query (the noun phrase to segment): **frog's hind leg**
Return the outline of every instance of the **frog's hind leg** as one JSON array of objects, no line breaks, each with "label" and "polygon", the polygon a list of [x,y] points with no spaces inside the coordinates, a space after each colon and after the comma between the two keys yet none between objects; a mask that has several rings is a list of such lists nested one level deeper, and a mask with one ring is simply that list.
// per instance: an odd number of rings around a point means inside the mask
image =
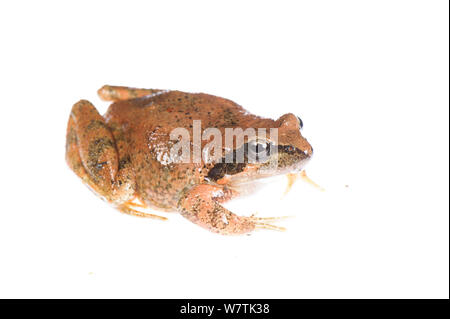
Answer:
[{"label": "frog's hind leg", "polygon": [[70,168],[97,194],[106,200],[116,205],[127,201],[134,195],[134,181],[131,170],[131,165],[124,159],[119,159],[119,155],[116,148],[116,143],[113,136],[104,119],[90,102],[82,100],[73,105],[67,128],[66,147],[66,160]]},{"label": "frog's hind leg", "polygon": [[74,120],[70,116],[67,130],[66,143],[66,161],[68,165],[75,173],[78,176],[82,179],[85,184],[92,188],[93,182],[90,177],[83,165],[79,152],[77,141],[77,136],[75,130],[74,124]]},{"label": "frog's hind leg", "polygon": [[201,226],[213,232],[225,235],[236,235],[249,233],[256,229],[269,229],[273,230],[284,231],[285,228],[269,224],[279,218],[260,218],[252,216],[239,216],[224,208],[221,204],[232,196],[219,186],[202,184],[197,186],[192,189],[180,200],[179,207],[181,215],[192,222]]},{"label": "frog's hind leg", "polygon": [[106,101],[118,101],[125,100],[142,97],[155,94],[165,90],[153,89],[145,89],[135,88],[120,86],[115,86],[105,85],[97,91],[100,98]]}]

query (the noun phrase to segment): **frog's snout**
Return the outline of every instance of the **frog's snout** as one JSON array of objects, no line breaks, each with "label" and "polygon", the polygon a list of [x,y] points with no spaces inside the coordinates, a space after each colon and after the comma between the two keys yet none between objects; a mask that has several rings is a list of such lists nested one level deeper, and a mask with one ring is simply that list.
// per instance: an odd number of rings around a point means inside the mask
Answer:
[{"label": "frog's snout", "polygon": [[307,145],[304,152],[305,152],[305,155],[306,153],[308,157],[312,157],[314,153],[314,150],[310,143],[306,141],[306,138],[305,140],[307,144]]}]

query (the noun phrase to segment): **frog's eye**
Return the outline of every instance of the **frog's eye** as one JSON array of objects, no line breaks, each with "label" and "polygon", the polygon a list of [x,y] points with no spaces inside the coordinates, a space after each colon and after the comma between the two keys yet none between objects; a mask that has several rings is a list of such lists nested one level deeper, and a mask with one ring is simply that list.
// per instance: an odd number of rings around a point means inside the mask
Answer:
[{"label": "frog's eye", "polygon": [[297,116],[297,118],[299,122],[300,128],[303,128],[303,122],[300,117]]},{"label": "frog's eye", "polygon": [[271,145],[270,143],[262,142],[251,141],[245,145],[246,158],[250,160],[251,161],[264,162],[268,160],[271,155]]},{"label": "frog's eye", "polygon": [[260,154],[264,152],[267,154],[269,154],[270,150],[270,144],[264,142],[264,143],[253,141],[249,143],[248,144],[248,151],[253,153],[254,154]]}]

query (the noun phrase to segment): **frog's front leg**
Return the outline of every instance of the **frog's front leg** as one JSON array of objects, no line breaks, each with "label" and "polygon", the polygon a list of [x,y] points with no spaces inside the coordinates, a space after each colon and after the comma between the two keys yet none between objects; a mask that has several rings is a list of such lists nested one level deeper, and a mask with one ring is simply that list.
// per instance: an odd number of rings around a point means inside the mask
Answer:
[{"label": "frog's front leg", "polygon": [[225,235],[236,235],[249,233],[256,229],[260,228],[278,230],[284,230],[284,228],[275,226],[268,223],[279,218],[260,218],[252,216],[239,216],[224,208],[221,204],[236,195],[233,191],[225,187],[206,184],[202,184],[194,187],[180,200],[179,205],[180,214],[192,222],[201,226],[213,232]]},{"label": "frog's front leg", "polygon": [[[118,148],[113,135],[102,117],[91,103],[85,100],[81,100],[73,106],[70,116],[67,129],[66,148],[66,160],[70,168],[97,194],[118,208],[121,212],[136,216],[162,218],[157,216],[136,211],[131,207],[130,202],[133,198],[135,194],[134,187],[135,184],[130,159],[126,150],[123,154],[119,154],[117,150]],[[120,149],[126,149],[126,145],[120,145]]]}]

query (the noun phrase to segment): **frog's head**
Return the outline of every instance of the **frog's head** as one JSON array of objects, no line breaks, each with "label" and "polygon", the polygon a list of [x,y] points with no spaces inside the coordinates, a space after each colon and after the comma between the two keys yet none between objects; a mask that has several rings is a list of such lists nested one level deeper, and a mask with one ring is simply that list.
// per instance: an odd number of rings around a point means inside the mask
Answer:
[{"label": "frog's head", "polygon": [[[300,118],[291,113],[281,116],[277,121],[271,121],[269,128],[277,128],[277,135],[268,134],[262,138],[259,136],[252,140],[248,140],[242,145],[232,152],[244,151],[244,163],[226,163],[224,159],[219,163],[215,164],[209,173],[209,178],[219,183],[240,182],[246,182],[250,180],[290,173],[300,172],[311,157],[313,153],[313,148],[306,139],[302,136],[301,131],[303,124]],[[257,161],[250,160],[256,158],[253,154],[257,153]],[[260,128],[261,123],[257,123]]]},{"label": "frog's head", "polygon": [[[275,122],[275,126],[277,129],[277,138],[273,139],[271,135],[267,140],[265,147],[267,151],[268,157],[266,160],[259,164],[258,173],[263,176],[284,174],[301,171],[305,165],[310,159],[313,153],[313,148],[306,139],[302,136],[301,131],[303,127],[303,123],[299,116],[289,113],[282,116]],[[263,147],[265,146],[257,144],[257,147]],[[256,141],[260,143],[265,141]]]},{"label": "frog's head", "polygon": [[302,136],[301,131],[303,127],[303,123],[300,117],[296,116],[293,113],[289,113],[282,116],[276,121],[278,128],[278,132],[277,153],[275,154],[277,161],[277,168],[281,173],[288,172],[296,172],[302,170],[304,166],[310,159],[313,154],[313,148],[306,139]]}]

